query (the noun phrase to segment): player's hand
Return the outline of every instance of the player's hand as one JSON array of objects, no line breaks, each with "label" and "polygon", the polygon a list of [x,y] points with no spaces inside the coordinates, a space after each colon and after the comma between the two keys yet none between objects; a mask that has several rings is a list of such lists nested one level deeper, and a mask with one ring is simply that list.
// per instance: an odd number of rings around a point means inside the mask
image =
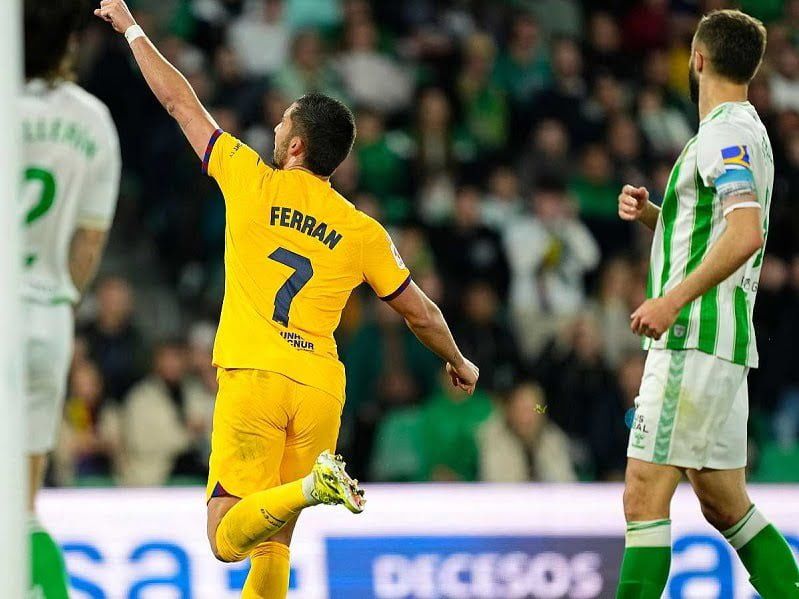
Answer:
[{"label": "player's hand", "polygon": [[658,340],[674,323],[679,313],[679,308],[669,297],[660,297],[646,300],[631,316],[631,328],[634,333]]},{"label": "player's hand", "polygon": [[137,24],[126,4],[123,0],[101,0],[100,7],[94,11],[95,15],[111,24],[114,30],[119,33],[123,33],[131,26]]},{"label": "player's hand", "polygon": [[453,386],[465,391],[470,395],[474,392],[479,376],[479,368],[463,357],[460,362],[456,363],[448,362],[446,365],[446,370],[452,382]]},{"label": "player's hand", "polygon": [[644,187],[635,187],[631,185],[625,185],[622,189],[618,197],[618,214],[621,219],[627,221],[635,221],[641,218],[649,200],[649,191]]}]

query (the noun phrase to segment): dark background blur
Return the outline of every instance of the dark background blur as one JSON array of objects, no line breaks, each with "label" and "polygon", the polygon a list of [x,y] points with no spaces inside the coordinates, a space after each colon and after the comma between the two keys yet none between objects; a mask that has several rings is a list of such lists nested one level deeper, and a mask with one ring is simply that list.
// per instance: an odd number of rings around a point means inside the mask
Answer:
[{"label": "dark background blur", "polygon": [[[687,101],[689,46],[698,16],[710,9],[737,6],[768,23],[768,55],[749,95],[770,133],[777,164],[770,230],[755,314],[762,367],[750,375],[750,477],[762,481],[799,481],[799,372],[793,352],[799,324],[799,1],[461,0],[131,0],[137,19],[166,56],[184,73],[222,127],[271,159],[274,127],[293,98],[317,90],[344,100],[357,113],[358,137],[353,153],[334,175],[333,184],[349,200],[387,225],[416,281],[443,309],[465,354],[481,367],[481,389],[469,398],[452,393],[443,383],[441,363],[419,344],[397,316],[363,288],[353,295],[336,336],[349,377],[340,446],[358,477],[373,481],[527,481],[619,480],[623,473],[627,432],[623,417],[636,396],[645,358],[629,328],[629,314],[643,301],[650,237],[643,227],[621,223],[615,214],[621,184],[646,185],[659,202],[674,159],[697,127],[696,108]],[[151,96],[122,38],[96,22],[82,34],[78,59],[79,82],[109,106],[120,133],[124,165],[121,198],[101,277],[80,309],[76,351],[61,439],[48,481],[58,485],[151,485],[204,483],[215,378],[210,353],[223,291],[224,205],[215,183],[207,178],[176,125]]]}]

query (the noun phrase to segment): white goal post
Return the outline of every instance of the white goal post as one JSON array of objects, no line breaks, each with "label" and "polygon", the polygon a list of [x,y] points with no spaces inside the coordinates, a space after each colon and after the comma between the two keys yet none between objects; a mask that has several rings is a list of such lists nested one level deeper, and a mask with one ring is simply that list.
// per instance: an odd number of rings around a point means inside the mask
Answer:
[{"label": "white goal post", "polygon": [[0,192],[2,196],[3,213],[0,217],[0,539],[4,540],[0,548],[0,580],[2,584],[2,597],[10,599],[22,599],[26,596],[29,576],[25,504],[27,477],[23,451],[25,430],[22,390],[22,355],[20,337],[23,325],[19,311],[20,223],[18,208],[20,128],[16,113],[16,104],[22,77],[22,12],[20,0],[0,0],[0,128],[4,138],[0,152]]}]

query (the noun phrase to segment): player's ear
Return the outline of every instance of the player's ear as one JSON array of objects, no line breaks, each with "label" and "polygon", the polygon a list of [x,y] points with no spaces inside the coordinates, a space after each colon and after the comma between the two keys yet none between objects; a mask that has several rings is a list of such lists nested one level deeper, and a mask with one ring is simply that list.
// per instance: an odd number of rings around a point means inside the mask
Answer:
[{"label": "player's ear", "polygon": [[293,136],[290,141],[288,151],[289,155],[293,156],[297,156],[304,152],[305,148],[304,142],[300,136]]},{"label": "player's ear", "polygon": [[694,49],[694,65],[697,73],[701,73],[703,71],[705,58],[701,51],[697,49]]}]

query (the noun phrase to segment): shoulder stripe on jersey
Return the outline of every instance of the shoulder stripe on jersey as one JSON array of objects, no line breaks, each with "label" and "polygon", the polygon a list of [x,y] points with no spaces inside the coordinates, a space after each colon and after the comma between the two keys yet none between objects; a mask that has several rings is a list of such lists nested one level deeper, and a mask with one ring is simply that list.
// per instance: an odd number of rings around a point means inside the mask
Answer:
[{"label": "shoulder stripe on jersey", "polygon": [[750,332],[748,303],[745,291],[740,287],[736,286],[734,292],[735,332],[732,361],[737,364],[747,365],[748,351]]},{"label": "shoulder stripe on jersey", "polygon": [[202,163],[202,170],[203,174],[208,174],[208,169],[212,150],[216,142],[223,132],[222,129],[216,129],[212,134],[207,145]]}]

